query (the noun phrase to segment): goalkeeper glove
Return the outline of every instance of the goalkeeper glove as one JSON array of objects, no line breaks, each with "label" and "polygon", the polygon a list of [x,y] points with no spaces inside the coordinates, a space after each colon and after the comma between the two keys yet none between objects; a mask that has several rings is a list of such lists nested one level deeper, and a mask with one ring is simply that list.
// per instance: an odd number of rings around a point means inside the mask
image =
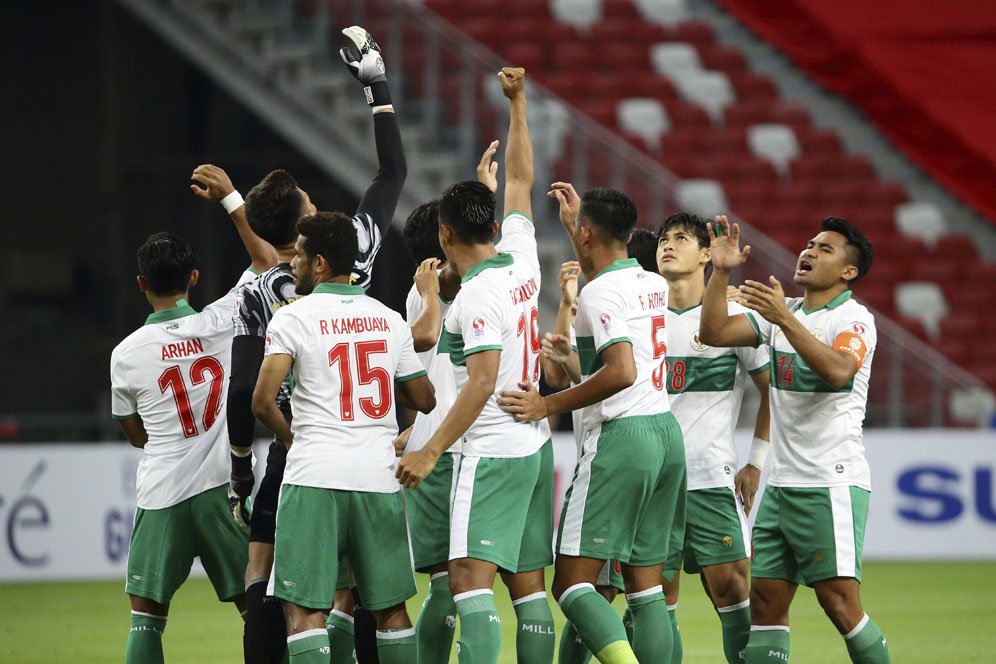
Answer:
[{"label": "goalkeeper glove", "polygon": [[239,456],[232,452],[231,457],[232,465],[228,495],[229,506],[236,523],[241,527],[247,527],[250,519],[250,515],[247,503],[255,484],[255,480],[252,465],[252,457],[251,453],[244,456]]},{"label": "goalkeeper glove", "polygon": [[339,53],[352,75],[363,84],[366,101],[371,107],[388,105],[392,103],[385,73],[385,68],[380,48],[369,32],[360,26],[352,26],[341,31],[352,43],[340,49]]}]

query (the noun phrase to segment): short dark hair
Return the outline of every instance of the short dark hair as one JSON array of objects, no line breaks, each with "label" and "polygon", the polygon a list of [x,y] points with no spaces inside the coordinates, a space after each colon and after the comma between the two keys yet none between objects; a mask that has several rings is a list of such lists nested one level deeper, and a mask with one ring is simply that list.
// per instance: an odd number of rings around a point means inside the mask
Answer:
[{"label": "short dark hair", "polygon": [[495,220],[495,197],[493,192],[478,181],[463,181],[450,186],[443,193],[439,201],[439,224],[451,227],[458,241],[465,244],[484,244],[492,241],[494,236],[492,226]]},{"label": "short dark hair", "polygon": [[582,195],[579,218],[594,225],[603,233],[619,242],[626,243],[632,230],[635,226],[637,221],[637,210],[631,199],[622,192],[603,188],[593,188],[588,190]]},{"label": "short dark hair", "polygon": [[442,261],[446,260],[445,255],[439,243],[439,200],[433,200],[418,206],[407,217],[403,231],[404,242],[409,253],[417,264],[429,258],[436,258]]},{"label": "short dark hair", "polygon": [[294,243],[297,236],[296,225],[304,211],[304,198],[299,189],[296,180],[285,170],[279,169],[270,172],[262,181],[251,189],[245,199],[245,212],[248,223],[255,234],[275,247],[285,247]]},{"label": "short dark hair", "polygon": [[310,260],[321,255],[331,267],[332,276],[351,275],[359,250],[356,229],[351,218],[340,212],[319,212],[302,218],[296,225],[297,232],[306,239],[303,244],[304,251]]},{"label": "short dark hair", "polygon": [[627,245],[627,251],[630,258],[635,258],[644,270],[655,273],[658,272],[656,256],[657,244],[657,237],[651,230],[644,228],[635,228],[632,232],[630,239]]},{"label": "short dark hair", "polygon": [[176,234],[168,232],[160,232],[152,235],[138,248],[136,255],[140,274],[146,281],[151,292],[157,295],[171,295],[188,291],[191,274],[195,268],[195,253],[190,242]]},{"label": "short dark hair", "polygon": [[683,230],[695,237],[700,248],[710,248],[710,239],[708,229],[708,222],[699,216],[694,214],[682,211],[671,215],[666,218],[658,233],[658,239],[663,236],[666,232],[676,228]]},{"label": "short dark hair", "polygon": [[848,258],[858,270],[858,275],[850,281],[848,285],[852,285],[865,276],[871,269],[874,257],[874,249],[867,237],[845,219],[831,216],[825,218],[821,224],[821,230],[836,232],[846,237],[846,244],[849,254]]}]

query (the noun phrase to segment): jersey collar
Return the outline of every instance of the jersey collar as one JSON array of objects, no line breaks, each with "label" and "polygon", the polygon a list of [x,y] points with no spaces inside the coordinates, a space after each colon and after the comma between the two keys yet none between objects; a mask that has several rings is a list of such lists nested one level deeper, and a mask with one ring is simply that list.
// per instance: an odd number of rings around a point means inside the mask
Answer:
[{"label": "jersey collar", "polygon": [[625,259],[618,259],[602,270],[597,273],[593,279],[611,271],[635,267],[640,267],[639,262],[634,258],[629,258]]},{"label": "jersey collar", "polygon": [[513,257],[509,254],[505,253],[500,253],[495,256],[487,259],[482,260],[469,269],[467,273],[461,278],[461,283],[465,283],[481,272],[486,269],[493,268],[507,267],[514,263]]},{"label": "jersey collar", "polygon": [[325,282],[317,285],[312,292],[315,293],[325,293],[343,295],[361,295],[365,293],[362,287],[357,285]]},{"label": "jersey collar", "polygon": [[829,309],[831,310],[837,308],[852,297],[852,291],[848,289],[838,295],[821,307],[810,310],[801,305],[800,306],[804,314],[808,315],[824,309]]},{"label": "jersey collar", "polygon": [[186,299],[179,299],[173,308],[152,313],[147,317],[145,325],[163,322],[195,314],[196,312],[189,304]]},{"label": "jersey collar", "polygon": [[668,311],[676,315],[681,315],[702,306],[703,304],[699,303],[683,309],[679,309],[668,307]]}]

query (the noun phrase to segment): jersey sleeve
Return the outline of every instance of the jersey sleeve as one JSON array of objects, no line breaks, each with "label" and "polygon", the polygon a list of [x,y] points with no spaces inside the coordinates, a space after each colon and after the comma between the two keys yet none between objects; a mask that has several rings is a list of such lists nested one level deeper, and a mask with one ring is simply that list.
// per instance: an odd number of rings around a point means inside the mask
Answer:
[{"label": "jersey sleeve", "polygon": [[848,354],[856,361],[859,370],[868,355],[873,351],[877,343],[877,332],[872,314],[864,306],[857,306],[842,312],[836,318],[835,323],[828,338],[832,339],[831,345],[834,350]]},{"label": "jersey sleeve", "polygon": [[502,238],[496,245],[496,250],[501,253],[506,253],[526,262],[537,272],[540,268],[539,264],[537,244],[533,221],[518,211],[514,211],[507,214],[502,223],[501,228]]},{"label": "jersey sleeve", "polygon": [[406,301],[406,320],[410,326],[418,317],[422,310],[422,303],[421,298],[415,286],[413,285],[408,293]]},{"label": "jersey sleeve", "polygon": [[743,314],[748,322],[754,330],[757,335],[757,339],[754,345],[755,348],[769,343],[771,336],[772,328],[772,324],[759,315],[752,311],[747,311]]},{"label": "jersey sleeve", "polygon": [[[761,373],[769,369],[770,359],[770,354],[763,343],[753,347],[738,347],[735,352],[741,365],[752,375]],[[728,312],[730,316],[741,314],[748,314],[749,310],[745,307],[735,302],[728,302]]]},{"label": "jersey sleeve", "polygon": [[127,381],[127,373],[119,353],[112,353],[110,370],[111,374],[111,404],[112,418],[120,420],[138,417],[138,409],[135,395],[129,387]]},{"label": "jersey sleeve", "polygon": [[264,356],[283,354],[296,358],[300,347],[300,338],[297,321],[283,310],[278,310],[270,322],[266,334]]},{"label": "jersey sleeve", "polygon": [[427,373],[420,359],[415,351],[413,339],[410,328],[406,325],[402,324],[400,337],[401,345],[401,351],[395,375],[395,382],[406,382],[427,375]]},{"label": "jersey sleeve", "polygon": [[503,346],[502,333],[502,311],[496,297],[489,297],[484,293],[475,293],[469,292],[464,292],[463,303],[456,315],[455,321],[463,340],[465,356],[480,352],[491,350],[501,350]]},{"label": "jersey sleeve", "polygon": [[233,316],[240,293],[245,285],[257,278],[258,273],[248,268],[241,275],[234,287],[223,296],[205,307],[202,313],[210,318],[212,327],[216,329],[221,328],[231,328]]},{"label": "jersey sleeve", "polygon": [[373,266],[377,255],[382,245],[382,236],[380,228],[370,214],[362,212],[353,216],[353,224],[357,231],[358,249],[357,258],[354,264],[352,278],[354,284],[368,290],[371,283]]},{"label": "jersey sleeve", "polygon": [[628,324],[626,320],[625,309],[620,297],[610,289],[594,287],[590,283],[582,292],[579,298],[578,317],[584,320],[584,327],[591,330],[595,352],[599,354],[614,343],[625,342],[632,343]]}]

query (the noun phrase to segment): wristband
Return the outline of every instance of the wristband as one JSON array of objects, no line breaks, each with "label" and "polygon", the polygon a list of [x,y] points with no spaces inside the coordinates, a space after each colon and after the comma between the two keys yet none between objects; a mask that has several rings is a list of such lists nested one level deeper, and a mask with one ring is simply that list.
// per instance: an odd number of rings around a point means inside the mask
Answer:
[{"label": "wristband", "polygon": [[754,436],[747,463],[761,469],[763,468],[771,443]]},{"label": "wristband", "polygon": [[235,457],[244,458],[252,455],[251,447],[249,447],[246,452],[240,452],[233,448],[231,448],[231,454]]},{"label": "wristband", "polygon": [[233,191],[220,200],[220,202],[228,214],[232,214],[236,210],[244,204],[244,200],[242,196],[237,190],[233,190]]},{"label": "wristband", "polygon": [[366,101],[370,107],[384,106],[392,104],[391,98],[387,82],[382,81],[375,82],[370,85],[363,88]]}]

